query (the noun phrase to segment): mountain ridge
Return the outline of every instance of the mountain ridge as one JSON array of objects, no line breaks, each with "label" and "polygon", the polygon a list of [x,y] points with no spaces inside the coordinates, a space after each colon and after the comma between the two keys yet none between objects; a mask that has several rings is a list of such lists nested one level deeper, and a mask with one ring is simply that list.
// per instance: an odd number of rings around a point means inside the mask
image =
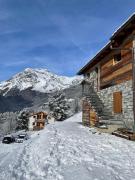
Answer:
[{"label": "mountain ridge", "polygon": [[62,90],[68,88],[72,86],[75,86],[81,83],[82,77],[78,76],[70,77],[64,76],[60,76],[53,73],[46,69],[40,68],[27,68],[23,71],[13,76],[8,80],[0,82],[0,94],[3,96],[7,96],[13,90],[19,91],[23,91],[29,89],[43,93],[49,93]]},{"label": "mountain ridge", "polygon": [[81,85],[82,77],[75,76],[73,77],[59,76],[55,74],[52,73],[46,69],[36,69],[28,68],[23,71],[15,75],[8,80],[1,83],[0,84],[0,113],[8,112],[12,112],[20,111],[26,108],[31,109],[37,111],[43,104],[48,102],[50,96],[51,96],[58,92],[63,93],[64,93],[67,99],[74,99],[75,102],[77,98],[78,99],[81,99],[82,93]]}]

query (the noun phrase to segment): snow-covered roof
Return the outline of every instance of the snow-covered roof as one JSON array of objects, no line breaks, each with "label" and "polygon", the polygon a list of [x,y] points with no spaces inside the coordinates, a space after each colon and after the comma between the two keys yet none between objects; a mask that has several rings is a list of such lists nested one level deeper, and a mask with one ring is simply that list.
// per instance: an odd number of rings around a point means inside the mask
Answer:
[{"label": "snow-covered roof", "polygon": [[29,117],[36,116],[34,115],[42,114],[47,115],[47,112],[34,112],[36,113],[32,113]]},{"label": "snow-covered roof", "polygon": [[6,135],[3,137],[9,138],[13,137],[13,135]]},{"label": "snow-covered roof", "polygon": [[131,29],[131,27],[135,27],[135,13],[134,13],[114,32],[111,37],[107,44],[100,50],[99,50],[95,56],[91,59],[90,60],[77,74],[80,75],[87,71],[88,69],[92,67],[100,61],[101,59],[100,57],[104,55],[102,54],[108,53],[110,50],[111,52],[111,50],[110,46],[113,39],[118,37],[119,36],[121,32],[125,31],[125,28],[128,32],[130,26]]},{"label": "snow-covered roof", "polygon": [[134,25],[135,23],[135,13],[133,13],[127,20],[123,22],[121,26],[118,27],[118,29],[116,29],[114,33],[112,35],[110,39],[112,39],[118,35],[118,33],[122,31],[127,25],[133,21],[134,21]]}]

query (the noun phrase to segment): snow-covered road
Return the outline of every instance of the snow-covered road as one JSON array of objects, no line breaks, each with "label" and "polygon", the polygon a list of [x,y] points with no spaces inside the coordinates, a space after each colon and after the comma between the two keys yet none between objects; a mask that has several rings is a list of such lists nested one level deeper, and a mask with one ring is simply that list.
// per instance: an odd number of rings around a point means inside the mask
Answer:
[{"label": "snow-covered road", "polygon": [[63,122],[57,122],[54,124],[49,125],[43,130],[39,132],[34,132],[29,140],[22,144],[15,144],[8,145],[4,144],[0,144],[0,180],[135,180],[135,143],[113,136],[106,134],[101,134],[97,133],[92,129],[90,129],[81,125],[81,114],[78,114],[73,117]]}]

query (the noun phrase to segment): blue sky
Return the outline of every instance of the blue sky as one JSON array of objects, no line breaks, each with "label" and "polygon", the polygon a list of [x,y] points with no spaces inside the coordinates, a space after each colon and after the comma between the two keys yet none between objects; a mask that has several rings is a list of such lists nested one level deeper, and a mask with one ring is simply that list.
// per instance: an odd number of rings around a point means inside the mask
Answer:
[{"label": "blue sky", "polygon": [[5,80],[17,73],[28,67],[35,68],[46,68],[55,73],[61,75],[74,76],[78,70],[87,63],[89,59],[93,57],[98,50],[101,49],[108,40],[112,33],[135,11],[135,0],[62,0],[0,0],[0,81]]}]

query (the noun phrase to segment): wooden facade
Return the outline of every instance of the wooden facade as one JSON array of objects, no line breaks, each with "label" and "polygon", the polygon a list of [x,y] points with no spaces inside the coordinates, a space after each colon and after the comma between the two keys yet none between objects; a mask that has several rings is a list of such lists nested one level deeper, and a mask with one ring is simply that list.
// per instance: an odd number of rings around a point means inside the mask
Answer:
[{"label": "wooden facade", "polygon": [[[101,60],[100,65],[100,89],[101,89],[114,85],[127,81],[132,79],[132,51],[129,49],[132,48],[133,44],[132,40],[130,40],[123,45],[121,50],[116,50],[110,51],[110,52],[106,57]],[[119,55],[121,56],[121,59],[117,62],[115,62],[115,56],[116,56]]]},{"label": "wooden facade", "polygon": [[83,108],[82,116],[82,120],[84,125],[90,126],[90,107],[89,103],[85,100],[83,100],[82,104],[83,102],[82,107],[83,107],[82,110]]},{"label": "wooden facade", "polygon": [[87,126],[95,126],[98,122],[98,117],[96,113],[92,108],[90,104],[89,104],[87,100],[83,100],[83,111],[82,116],[83,114],[82,121],[83,119],[83,124]]},{"label": "wooden facade", "polygon": [[[93,70],[98,69],[98,77],[99,77],[98,81],[100,89],[103,89],[107,87],[121,83],[132,79],[133,72],[132,71],[133,62],[134,56],[133,52],[135,35],[135,13],[129,20],[118,29],[110,39],[110,42],[92,59],[78,72],[79,75],[83,74],[85,75],[92,72]],[[118,62],[117,60],[118,57]]]}]

